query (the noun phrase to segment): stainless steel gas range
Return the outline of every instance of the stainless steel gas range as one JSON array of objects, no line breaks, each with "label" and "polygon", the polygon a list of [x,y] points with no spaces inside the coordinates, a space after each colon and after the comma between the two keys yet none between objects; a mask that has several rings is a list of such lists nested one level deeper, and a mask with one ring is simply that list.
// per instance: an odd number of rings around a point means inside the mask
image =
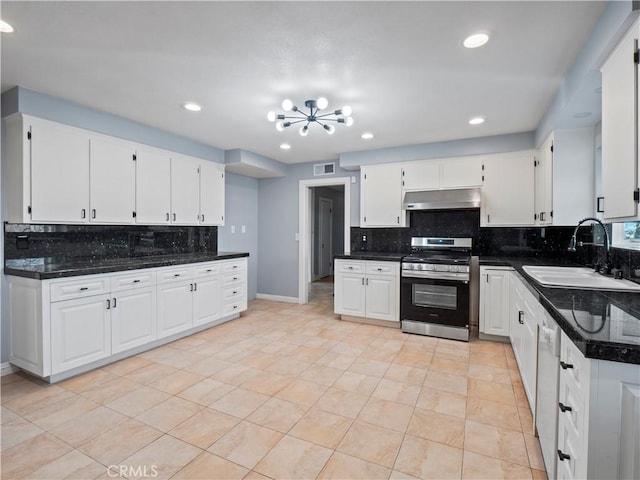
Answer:
[{"label": "stainless steel gas range", "polygon": [[402,258],[401,271],[400,303],[401,327],[403,332],[425,335],[458,340],[468,341],[471,317],[471,260],[472,238],[411,237],[412,254]]}]

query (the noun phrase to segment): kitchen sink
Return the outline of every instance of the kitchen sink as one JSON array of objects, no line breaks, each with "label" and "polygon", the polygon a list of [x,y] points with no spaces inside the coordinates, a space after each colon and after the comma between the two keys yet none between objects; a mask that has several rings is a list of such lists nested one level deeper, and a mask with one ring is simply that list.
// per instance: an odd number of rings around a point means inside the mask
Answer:
[{"label": "kitchen sink", "polygon": [[572,288],[617,291],[640,291],[640,285],[628,280],[618,279],[601,275],[586,267],[571,267],[539,266],[525,265],[522,270],[543,286],[561,288]]}]

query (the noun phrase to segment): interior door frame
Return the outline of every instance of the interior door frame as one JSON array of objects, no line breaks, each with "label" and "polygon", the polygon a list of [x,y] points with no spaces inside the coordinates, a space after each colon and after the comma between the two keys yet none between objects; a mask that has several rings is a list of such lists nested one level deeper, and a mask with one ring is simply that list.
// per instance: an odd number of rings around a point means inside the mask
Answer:
[{"label": "interior door frame", "polygon": [[350,254],[351,203],[351,176],[346,177],[340,177],[323,179],[299,180],[299,230],[298,234],[299,242],[299,264],[298,281],[299,285],[298,304],[304,304],[308,303],[309,285],[311,278],[311,248],[312,244],[311,229],[312,225],[311,218],[311,211],[313,195],[313,188],[317,187],[341,185],[344,186],[344,254]]},{"label": "interior door frame", "polygon": [[[332,209],[333,211],[333,199],[322,197],[318,197],[318,229],[314,232],[312,227],[313,236],[312,234],[312,265],[315,260],[315,246],[316,242],[321,241],[323,236],[322,219],[320,204],[326,201],[329,205],[330,210],[329,217],[329,230],[328,255],[331,259],[333,255],[332,249],[333,249],[332,241],[333,217]],[[318,264],[319,270],[317,274],[312,272],[312,276],[313,280],[317,280],[323,278],[322,273],[321,260],[325,260],[321,254],[322,249],[320,245],[318,247]],[[331,275],[332,269],[330,265],[328,275]],[[312,221],[315,223],[315,217]],[[314,204],[315,206],[315,199]]]}]

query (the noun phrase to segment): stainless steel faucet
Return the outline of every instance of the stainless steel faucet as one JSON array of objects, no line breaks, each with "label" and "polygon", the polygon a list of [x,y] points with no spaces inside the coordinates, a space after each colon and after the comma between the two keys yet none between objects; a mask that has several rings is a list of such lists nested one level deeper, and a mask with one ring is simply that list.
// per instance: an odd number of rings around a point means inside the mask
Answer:
[{"label": "stainless steel faucet", "polygon": [[[576,237],[578,230],[583,223],[590,221],[596,223],[600,225],[603,231],[604,235],[604,240],[603,245],[605,253],[605,265],[601,266],[600,272],[607,275],[610,271],[610,245],[609,236],[605,226],[599,219],[592,217],[586,217],[578,222],[577,226],[575,228],[572,236],[567,250],[571,252],[576,252]],[[588,245],[584,243],[580,242],[579,246]],[[595,243],[590,245],[596,245]]]}]

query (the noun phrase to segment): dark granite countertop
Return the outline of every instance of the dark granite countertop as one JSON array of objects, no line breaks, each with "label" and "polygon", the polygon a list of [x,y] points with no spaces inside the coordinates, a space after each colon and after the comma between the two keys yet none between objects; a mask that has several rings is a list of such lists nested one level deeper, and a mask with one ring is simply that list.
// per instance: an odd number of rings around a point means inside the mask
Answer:
[{"label": "dark granite countertop", "polygon": [[213,253],[179,254],[110,259],[90,259],[68,263],[59,259],[45,258],[36,258],[17,260],[6,260],[4,270],[5,274],[41,280],[95,274],[168,266],[179,265],[237,258],[248,257],[250,253],[242,252],[219,252]]},{"label": "dark granite countertop", "polygon": [[509,266],[514,268],[517,275],[522,279],[529,289],[566,334],[587,358],[599,359],[640,365],[640,294],[631,292],[613,292],[607,291],[544,287],[523,271],[523,265],[584,266],[562,260],[520,257],[480,257],[480,266]]},{"label": "dark granite countertop", "polygon": [[395,253],[373,252],[351,252],[350,254],[346,254],[334,255],[334,259],[341,259],[362,260],[385,261],[389,261],[400,262],[403,257],[408,254],[402,253]]}]

